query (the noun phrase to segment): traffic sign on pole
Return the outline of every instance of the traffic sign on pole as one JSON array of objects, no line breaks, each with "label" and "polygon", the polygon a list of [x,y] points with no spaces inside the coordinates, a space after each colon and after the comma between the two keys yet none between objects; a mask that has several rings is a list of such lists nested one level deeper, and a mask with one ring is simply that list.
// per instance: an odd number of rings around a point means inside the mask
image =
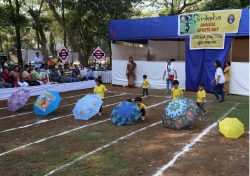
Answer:
[{"label": "traffic sign on pole", "polygon": [[100,62],[103,58],[105,55],[105,53],[100,49],[102,48],[98,47],[96,49],[92,54],[92,55],[96,60]]},{"label": "traffic sign on pole", "polygon": [[59,56],[63,63],[65,63],[68,57],[68,51],[67,50],[63,45],[59,52],[58,56]]}]

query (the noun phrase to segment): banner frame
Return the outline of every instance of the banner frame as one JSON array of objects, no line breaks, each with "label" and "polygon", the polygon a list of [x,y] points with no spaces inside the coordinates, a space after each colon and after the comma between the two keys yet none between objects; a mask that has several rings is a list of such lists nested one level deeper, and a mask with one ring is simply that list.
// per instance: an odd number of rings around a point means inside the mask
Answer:
[{"label": "banner frame", "polygon": [[[180,16],[193,14],[206,13],[211,12],[215,12],[230,11],[235,11],[239,10],[240,12],[240,21],[241,19],[242,13],[242,9],[225,9],[227,10],[222,10],[208,11],[204,11],[200,12],[188,13],[176,15],[178,16],[178,25],[177,23],[178,27],[178,32],[177,30],[178,34],[176,35],[180,36],[184,36],[195,35],[197,34],[186,34],[180,35],[180,24],[179,26],[180,22]],[[238,27],[236,32],[226,32],[229,33],[238,33],[239,27]],[[208,34],[206,33],[201,33],[204,34]],[[240,26],[240,22],[239,20],[239,24]],[[216,34],[215,32],[214,34]]]},{"label": "banner frame", "polygon": [[[189,44],[189,50],[194,50],[207,49],[224,49],[225,39],[226,35],[225,37],[225,33],[204,33],[200,34],[190,34],[189,37],[189,41],[190,39]],[[193,48],[191,49],[191,37],[194,35],[209,35],[207,34],[211,35],[218,34],[222,34],[224,36],[223,41],[223,48],[217,48],[219,47],[215,48],[217,47],[213,48],[201,48],[203,47],[199,48]]]}]

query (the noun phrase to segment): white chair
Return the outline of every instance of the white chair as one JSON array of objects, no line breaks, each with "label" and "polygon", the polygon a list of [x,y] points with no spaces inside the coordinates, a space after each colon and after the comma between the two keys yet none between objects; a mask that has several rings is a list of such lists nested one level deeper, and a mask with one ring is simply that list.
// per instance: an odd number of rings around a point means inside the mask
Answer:
[{"label": "white chair", "polygon": [[49,84],[59,84],[56,82],[52,82],[50,81],[50,77],[48,73],[42,72],[43,76],[43,77],[47,79]]}]

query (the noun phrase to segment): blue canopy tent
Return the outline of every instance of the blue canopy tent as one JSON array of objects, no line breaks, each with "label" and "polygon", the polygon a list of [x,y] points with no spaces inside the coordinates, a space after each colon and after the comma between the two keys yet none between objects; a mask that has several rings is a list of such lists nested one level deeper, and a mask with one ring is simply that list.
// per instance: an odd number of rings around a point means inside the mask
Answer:
[{"label": "blue canopy tent", "polygon": [[227,58],[228,52],[231,46],[232,36],[249,36],[249,9],[243,9],[241,16],[238,33],[226,33],[225,45],[225,49],[223,50],[206,49],[200,50],[189,50],[189,36],[178,36],[178,16],[168,16],[164,17],[144,18],[137,19],[119,20],[112,20],[110,23],[109,36],[111,40],[117,41],[121,41],[144,44],[147,44],[150,39],[154,40],[159,39],[185,39],[186,43],[186,51],[185,55],[186,65],[186,89],[198,90],[198,84],[203,81],[206,85],[205,90],[212,90],[212,86],[210,83],[213,77],[215,70],[212,63],[216,60],[220,60],[223,65],[224,65]]}]

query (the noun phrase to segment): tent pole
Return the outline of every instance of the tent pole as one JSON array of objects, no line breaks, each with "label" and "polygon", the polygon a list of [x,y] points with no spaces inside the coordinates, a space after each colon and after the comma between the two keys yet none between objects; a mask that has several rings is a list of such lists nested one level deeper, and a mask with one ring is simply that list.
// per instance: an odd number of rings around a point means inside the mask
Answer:
[{"label": "tent pole", "polygon": [[235,37],[233,37],[233,39],[231,43],[230,56],[230,62],[232,62],[232,53],[233,47],[233,43],[235,39]]},{"label": "tent pole", "polygon": [[135,57],[135,49],[134,45],[134,41],[133,39],[133,43],[134,55],[134,59]]}]

